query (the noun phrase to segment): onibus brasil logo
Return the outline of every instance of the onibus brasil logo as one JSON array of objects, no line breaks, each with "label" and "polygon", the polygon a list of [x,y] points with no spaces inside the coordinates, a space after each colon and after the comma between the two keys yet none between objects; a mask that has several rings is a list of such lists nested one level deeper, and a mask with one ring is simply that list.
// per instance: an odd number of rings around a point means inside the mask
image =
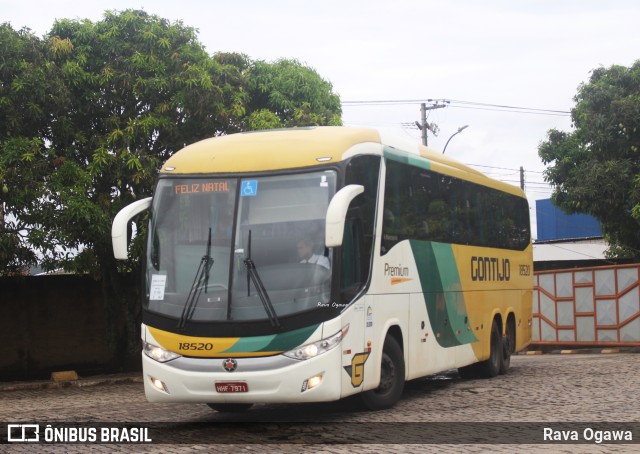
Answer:
[{"label": "onibus brasil logo", "polygon": [[12,443],[89,443],[93,442],[104,443],[148,443],[153,441],[149,435],[149,428],[143,427],[118,427],[114,426],[102,427],[84,425],[80,426],[73,426],[64,424],[58,425],[47,424],[43,426],[37,423],[18,424],[7,424],[7,442]]}]

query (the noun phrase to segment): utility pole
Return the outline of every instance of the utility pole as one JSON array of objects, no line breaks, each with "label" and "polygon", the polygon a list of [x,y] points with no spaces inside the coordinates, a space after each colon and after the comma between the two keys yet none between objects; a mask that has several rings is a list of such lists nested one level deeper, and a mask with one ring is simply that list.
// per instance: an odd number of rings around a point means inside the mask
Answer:
[{"label": "utility pole", "polygon": [[422,137],[422,141],[423,145],[427,146],[427,132],[426,111],[426,105],[425,103],[421,103],[421,121],[420,126]]},{"label": "utility pole", "polygon": [[[426,116],[426,110],[432,110],[446,107],[446,104],[440,104],[439,101],[435,101],[435,104],[428,106],[424,103],[421,103],[421,122],[415,122],[416,126],[421,130],[422,138],[422,144],[426,146],[428,145],[427,130],[431,130],[436,136],[437,125],[427,123]],[[448,103],[450,101],[443,101],[444,103]],[[427,100],[431,102],[433,100]]]},{"label": "utility pole", "polygon": [[523,191],[524,191],[525,187],[524,171],[523,166],[520,166],[520,186]]}]

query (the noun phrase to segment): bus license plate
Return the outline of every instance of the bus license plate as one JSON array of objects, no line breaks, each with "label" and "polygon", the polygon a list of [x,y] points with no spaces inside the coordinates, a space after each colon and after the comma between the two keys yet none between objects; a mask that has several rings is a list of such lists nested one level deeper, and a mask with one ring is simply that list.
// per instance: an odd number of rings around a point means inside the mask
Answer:
[{"label": "bus license plate", "polygon": [[215,385],[216,391],[219,393],[237,393],[248,392],[248,386],[246,382],[216,382]]}]

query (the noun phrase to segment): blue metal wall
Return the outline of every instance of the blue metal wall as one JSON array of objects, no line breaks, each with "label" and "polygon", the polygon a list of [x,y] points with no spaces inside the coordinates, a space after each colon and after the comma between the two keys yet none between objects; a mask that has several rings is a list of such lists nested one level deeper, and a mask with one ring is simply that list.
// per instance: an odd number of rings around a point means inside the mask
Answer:
[{"label": "blue metal wall", "polygon": [[598,221],[590,215],[580,214],[569,215],[564,212],[551,203],[551,199],[536,200],[537,236],[537,241],[550,240],[602,236],[602,232]]}]

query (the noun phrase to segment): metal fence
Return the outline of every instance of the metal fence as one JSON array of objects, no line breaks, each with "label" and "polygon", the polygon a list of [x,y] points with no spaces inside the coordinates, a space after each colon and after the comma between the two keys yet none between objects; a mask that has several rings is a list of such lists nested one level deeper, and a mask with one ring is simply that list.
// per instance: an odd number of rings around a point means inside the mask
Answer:
[{"label": "metal fence", "polygon": [[614,346],[640,346],[640,264],[537,272],[534,277],[533,332],[532,344],[537,345]]}]

